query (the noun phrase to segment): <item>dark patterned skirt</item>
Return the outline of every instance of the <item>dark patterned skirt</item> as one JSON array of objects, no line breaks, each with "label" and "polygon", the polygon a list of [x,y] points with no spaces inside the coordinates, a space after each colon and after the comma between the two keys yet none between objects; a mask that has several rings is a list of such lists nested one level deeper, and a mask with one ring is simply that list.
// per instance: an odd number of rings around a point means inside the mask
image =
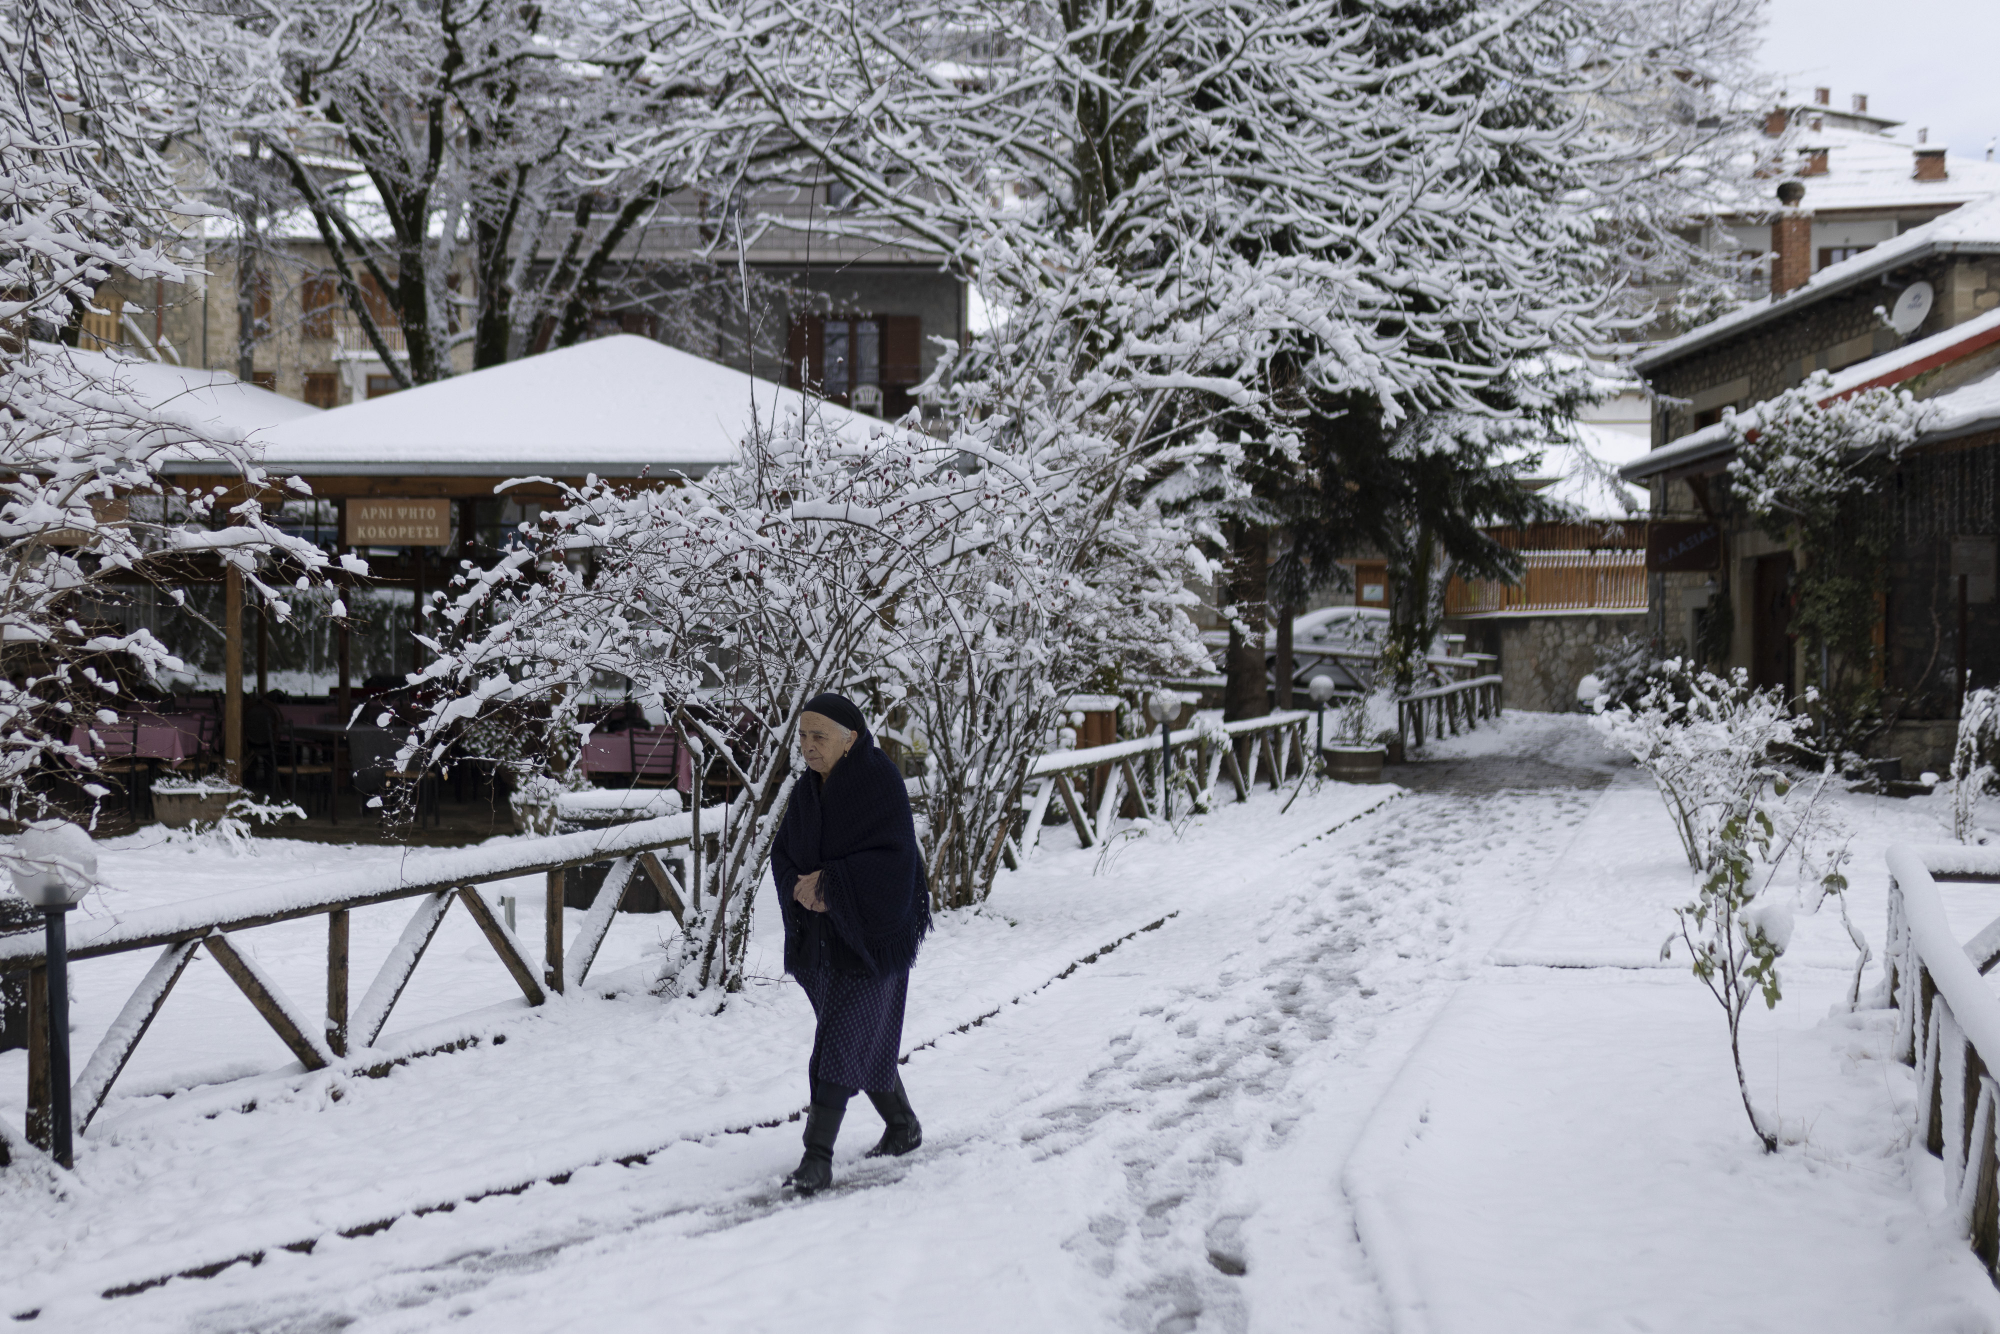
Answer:
[{"label": "dark patterned skirt", "polygon": [[909,975],[906,969],[879,977],[855,977],[824,969],[809,969],[793,974],[815,1011],[817,1026],[808,1076],[832,1084],[872,1092],[888,1092],[895,1086]]}]

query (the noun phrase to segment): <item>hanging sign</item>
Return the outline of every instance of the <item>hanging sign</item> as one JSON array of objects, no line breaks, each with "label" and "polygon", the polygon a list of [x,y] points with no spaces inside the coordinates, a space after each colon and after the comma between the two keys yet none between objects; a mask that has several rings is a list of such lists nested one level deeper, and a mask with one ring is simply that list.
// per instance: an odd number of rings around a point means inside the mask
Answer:
[{"label": "hanging sign", "polygon": [[1650,572],[1687,572],[1710,571],[1719,568],[1721,548],[1719,527],[1711,522],[1653,522],[1648,528],[1646,569]]},{"label": "hanging sign", "polygon": [[354,499],[347,501],[345,541],[351,546],[447,546],[450,539],[452,502],[448,499]]}]

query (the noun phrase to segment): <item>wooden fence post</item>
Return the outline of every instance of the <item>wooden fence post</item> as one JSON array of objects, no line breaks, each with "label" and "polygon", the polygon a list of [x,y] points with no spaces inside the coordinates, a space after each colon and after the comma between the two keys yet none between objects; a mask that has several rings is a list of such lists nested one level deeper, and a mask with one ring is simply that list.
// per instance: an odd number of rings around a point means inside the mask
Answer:
[{"label": "wooden fence post", "polygon": [[564,992],[564,871],[548,871],[546,879],[545,962],[544,974],[545,985],[550,992],[559,993]]},{"label": "wooden fence post", "polygon": [[347,1053],[347,1035],[349,1003],[349,912],[343,908],[328,913],[328,935],[326,1011],[326,1036],[329,1049],[334,1055],[344,1057]]}]

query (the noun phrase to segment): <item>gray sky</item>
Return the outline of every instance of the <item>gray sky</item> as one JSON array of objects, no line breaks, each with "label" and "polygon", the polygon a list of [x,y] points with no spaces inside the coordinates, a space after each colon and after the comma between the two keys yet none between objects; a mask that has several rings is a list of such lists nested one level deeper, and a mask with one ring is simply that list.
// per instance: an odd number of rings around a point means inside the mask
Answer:
[{"label": "gray sky", "polygon": [[1947,144],[1953,156],[1980,157],[2000,129],[2000,0],[1771,0],[1762,63],[1798,97],[1809,98],[1814,86],[1831,86],[1834,106],[1847,108],[1852,92],[1867,92],[1871,112],[1907,122],[1896,136],[1911,140],[1917,127],[1928,126],[1930,144]]}]

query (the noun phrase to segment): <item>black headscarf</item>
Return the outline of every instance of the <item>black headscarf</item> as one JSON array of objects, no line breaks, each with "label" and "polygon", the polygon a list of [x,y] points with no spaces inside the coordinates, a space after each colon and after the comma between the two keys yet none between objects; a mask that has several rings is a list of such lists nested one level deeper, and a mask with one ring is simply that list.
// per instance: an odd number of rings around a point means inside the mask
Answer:
[{"label": "black headscarf", "polygon": [[[794,785],[772,855],[772,869],[786,928],[785,966],[789,972],[829,966],[846,973],[879,976],[910,968],[930,924],[928,887],[903,776],[876,744],[859,710],[844,697],[829,693],[817,696],[803,709],[830,719],[856,733],[852,747],[824,779],[808,770]],[[800,875],[821,870],[819,887],[828,909],[823,915],[796,905],[791,892]]]}]

